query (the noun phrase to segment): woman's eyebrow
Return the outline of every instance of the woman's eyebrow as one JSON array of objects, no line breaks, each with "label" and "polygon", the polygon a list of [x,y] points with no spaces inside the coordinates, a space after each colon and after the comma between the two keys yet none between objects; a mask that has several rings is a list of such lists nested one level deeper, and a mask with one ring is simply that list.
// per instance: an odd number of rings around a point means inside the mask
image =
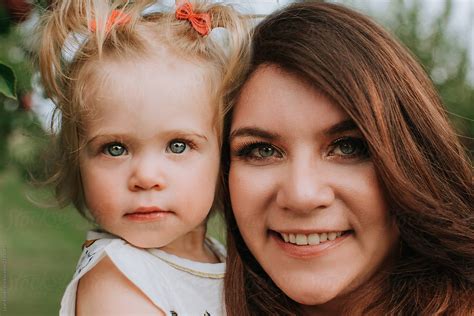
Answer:
[{"label": "woman's eyebrow", "polygon": [[272,133],[257,127],[242,127],[244,128],[239,128],[232,131],[229,137],[229,141],[232,141],[234,138],[239,137],[256,137],[271,141],[276,139],[280,137],[276,134]]},{"label": "woman's eyebrow", "polygon": [[357,125],[355,123],[352,119],[348,119],[340,122],[326,129],[323,133],[328,136],[331,136],[345,132],[358,129]]}]

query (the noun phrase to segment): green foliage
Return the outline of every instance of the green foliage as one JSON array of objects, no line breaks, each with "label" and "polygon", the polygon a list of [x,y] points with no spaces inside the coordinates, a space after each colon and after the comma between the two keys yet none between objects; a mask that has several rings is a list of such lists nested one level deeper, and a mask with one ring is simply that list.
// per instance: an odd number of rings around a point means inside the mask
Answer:
[{"label": "green foliage", "polygon": [[16,99],[16,78],[14,73],[12,69],[0,61],[0,93],[9,98]]},{"label": "green foliage", "polygon": [[472,28],[467,27],[466,31],[458,35],[450,27],[450,22],[457,18],[453,13],[453,0],[444,0],[442,9],[438,16],[428,20],[424,14],[428,11],[429,1],[413,0],[409,1],[401,0],[396,0],[391,2],[390,14],[391,18],[385,23],[394,33],[413,53],[418,59],[435,84],[446,108],[465,145],[470,152],[474,153],[474,83],[469,81],[469,64],[468,43],[465,42],[467,33],[472,32]]},{"label": "green foliage", "polygon": [[[19,168],[24,175],[26,168],[25,158],[21,161],[11,155],[12,149],[16,151],[34,147],[22,145],[19,149],[16,145],[20,143],[18,140],[24,136],[37,131],[34,126],[37,124],[32,113],[27,111],[28,94],[31,88],[31,80],[32,66],[27,53],[22,45],[22,34],[16,26],[10,26],[7,33],[0,32],[0,72],[0,172],[5,169],[8,165],[12,164]],[[30,161],[36,155],[31,151]],[[0,14],[2,9],[0,5]]]},{"label": "green foliage", "polygon": [[7,10],[6,9],[2,3],[0,1],[0,34],[5,34],[9,32],[10,28],[11,21],[10,21]]},{"label": "green foliage", "polygon": [[5,291],[0,290],[4,301],[0,301],[0,315],[58,315],[60,300],[67,284],[71,280],[85,237],[85,231],[92,226],[71,208],[61,210],[43,207],[37,203],[46,204],[51,198],[49,193],[43,190],[34,189],[30,186],[25,184],[15,168],[6,168],[0,175],[0,254],[3,266],[2,272],[7,277],[6,284],[0,283]]}]

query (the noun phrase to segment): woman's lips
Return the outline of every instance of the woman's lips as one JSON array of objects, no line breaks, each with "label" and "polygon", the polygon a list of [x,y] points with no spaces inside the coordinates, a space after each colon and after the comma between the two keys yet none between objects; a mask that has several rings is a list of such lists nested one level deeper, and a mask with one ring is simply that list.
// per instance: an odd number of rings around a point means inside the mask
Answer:
[{"label": "woman's lips", "polygon": [[327,240],[323,242],[316,244],[307,244],[299,245],[295,242],[291,242],[283,240],[282,234],[278,233],[274,231],[270,231],[270,236],[277,244],[282,250],[290,256],[300,258],[304,258],[318,256],[323,255],[332,249],[332,248],[337,247],[350,237],[352,236],[353,232],[352,230],[342,232],[332,240]]},{"label": "woman's lips", "polygon": [[124,215],[127,219],[134,221],[152,221],[160,219],[172,213],[173,212],[163,210],[157,207],[140,207],[131,212]]}]

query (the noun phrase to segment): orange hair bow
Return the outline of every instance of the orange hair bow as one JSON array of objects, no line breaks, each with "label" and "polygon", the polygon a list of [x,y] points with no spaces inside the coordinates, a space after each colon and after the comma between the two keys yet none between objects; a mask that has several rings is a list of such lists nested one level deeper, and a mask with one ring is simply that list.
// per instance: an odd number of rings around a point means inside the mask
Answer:
[{"label": "orange hair bow", "polygon": [[[131,18],[130,15],[127,14],[120,10],[112,10],[111,14],[108,18],[106,24],[106,33],[110,32],[114,24],[119,25],[124,25],[130,22]],[[94,20],[90,22],[90,31],[95,32],[97,28],[97,24],[95,20]]]},{"label": "orange hair bow", "polygon": [[210,31],[211,27],[211,16],[207,13],[194,13],[192,5],[189,1],[185,0],[184,4],[177,8],[175,15],[177,19],[182,20],[188,20],[192,26],[199,34],[203,36],[207,35]]}]

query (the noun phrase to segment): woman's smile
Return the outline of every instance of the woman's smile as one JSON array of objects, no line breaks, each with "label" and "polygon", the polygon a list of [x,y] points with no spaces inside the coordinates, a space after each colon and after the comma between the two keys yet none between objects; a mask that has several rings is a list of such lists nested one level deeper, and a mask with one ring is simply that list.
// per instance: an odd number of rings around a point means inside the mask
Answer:
[{"label": "woman's smile", "polygon": [[327,254],[332,251],[337,247],[351,235],[351,231],[345,231],[331,232],[303,234],[304,233],[278,233],[274,231],[269,231],[269,237],[276,242],[277,245],[288,255],[294,257],[303,258],[319,256]]}]

